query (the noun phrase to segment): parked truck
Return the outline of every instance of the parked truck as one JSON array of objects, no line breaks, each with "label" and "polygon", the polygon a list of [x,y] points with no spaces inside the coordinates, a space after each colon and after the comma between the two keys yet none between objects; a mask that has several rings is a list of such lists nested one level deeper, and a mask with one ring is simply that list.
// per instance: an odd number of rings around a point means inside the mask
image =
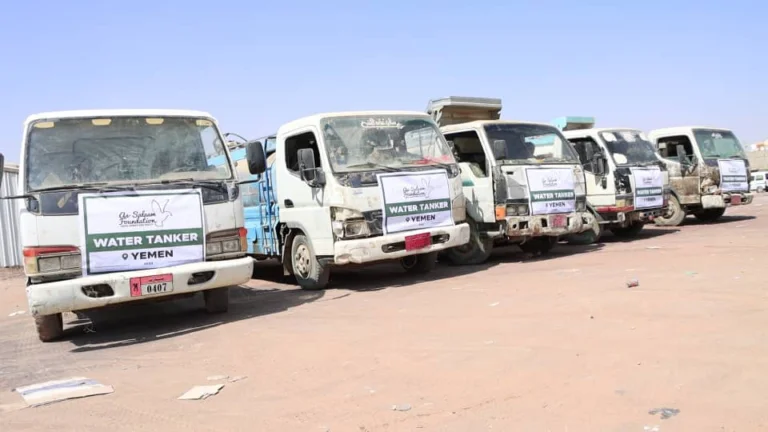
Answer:
[{"label": "parked truck", "polygon": [[575,148],[585,169],[588,206],[596,221],[592,229],[570,239],[574,243],[588,244],[598,241],[604,229],[610,230],[616,237],[629,238],[637,236],[646,224],[665,214],[669,196],[669,176],[665,165],[642,131],[629,128],[595,128],[595,119],[591,117],[561,117],[553,121]]},{"label": "parked truck", "polygon": [[593,218],[586,208],[587,204],[584,173],[576,153],[571,145],[555,127],[545,124],[500,120],[502,105],[500,99],[468,97],[448,97],[430,101],[427,110],[441,127],[442,132],[450,143],[461,170],[461,178],[467,202],[467,219],[471,228],[470,241],[466,245],[448,250],[445,255],[454,264],[477,264],[487,260],[495,245],[516,244],[524,251],[537,254],[549,252],[561,237],[583,232],[593,225]]},{"label": "parked truck", "polygon": [[651,142],[657,149],[668,169],[671,187],[668,211],[664,216],[656,219],[656,224],[664,226],[677,226],[683,223],[686,215],[692,214],[698,219],[705,222],[713,222],[720,218],[728,206],[752,204],[753,195],[750,191],[749,162],[743,147],[733,132],[727,129],[704,127],[687,126],[653,130],[648,135]]},{"label": "parked truck", "polygon": [[245,210],[249,253],[257,259],[273,258],[281,261],[286,275],[293,275],[301,288],[309,290],[323,289],[327,286],[332,266],[359,264],[398,259],[406,272],[426,273],[434,268],[439,251],[465,244],[470,238],[458,166],[447,143],[432,119],[427,114],[402,111],[371,111],[322,114],[302,118],[280,127],[273,141],[267,140],[265,153],[257,150],[266,146],[259,141],[252,141],[234,157],[246,162],[249,174],[256,182]]},{"label": "parked truck", "polygon": [[[205,112],[174,110],[96,110],[45,113],[31,116],[25,122],[21,153],[19,188],[23,195],[9,198],[23,200],[20,221],[29,308],[35,320],[39,338],[43,341],[55,340],[63,334],[62,312],[81,311],[122,303],[152,299],[156,300],[202,292],[207,312],[218,313],[228,310],[229,287],[249,281],[254,261],[246,255],[246,241],[241,198],[236,175],[215,119]],[[217,166],[210,161],[218,157],[225,161]]]}]

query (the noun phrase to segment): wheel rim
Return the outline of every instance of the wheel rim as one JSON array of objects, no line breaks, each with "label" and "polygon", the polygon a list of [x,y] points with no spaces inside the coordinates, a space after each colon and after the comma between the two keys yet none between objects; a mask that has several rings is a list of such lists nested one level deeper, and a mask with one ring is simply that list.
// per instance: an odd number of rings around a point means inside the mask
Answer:
[{"label": "wheel rim", "polygon": [[305,278],[309,275],[309,271],[311,264],[310,260],[311,256],[310,252],[307,246],[301,243],[297,248],[294,254],[294,264],[295,272],[301,276]]},{"label": "wheel rim", "polygon": [[663,218],[669,220],[674,218],[679,210],[679,205],[676,199],[672,198],[673,199],[670,199],[668,207],[667,212]]},{"label": "wheel rim", "polygon": [[417,256],[415,255],[411,255],[413,256],[407,256],[402,258],[402,265],[406,270],[411,268],[415,266],[417,261]]}]

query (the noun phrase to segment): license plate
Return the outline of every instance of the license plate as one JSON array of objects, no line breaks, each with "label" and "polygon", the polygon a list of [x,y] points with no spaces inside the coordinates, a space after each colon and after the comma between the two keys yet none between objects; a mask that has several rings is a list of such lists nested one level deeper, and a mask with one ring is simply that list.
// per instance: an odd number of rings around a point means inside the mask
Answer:
[{"label": "license plate", "polygon": [[737,195],[733,195],[732,197],[731,195],[731,204],[733,205],[737,205],[741,204],[742,200],[741,196]]},{"label": "license plate", "polygon": [[431,245],[431,233],[422,233],[424,234],[419,234],[405,237],[405,247],[406,251],[409,251],[421,249]]},{"label": "license plate", "polygon": [[130,289],[132,297],[147,296],[166,293],[173,291],[173,276],[170,274],[152,276],[130,278]]},{"label": "license plate", "polygon": [[551,218],[550,222],[553,228],[561,228],[566,227],[567,223],[567,216],[565,215],[553,215]]}]

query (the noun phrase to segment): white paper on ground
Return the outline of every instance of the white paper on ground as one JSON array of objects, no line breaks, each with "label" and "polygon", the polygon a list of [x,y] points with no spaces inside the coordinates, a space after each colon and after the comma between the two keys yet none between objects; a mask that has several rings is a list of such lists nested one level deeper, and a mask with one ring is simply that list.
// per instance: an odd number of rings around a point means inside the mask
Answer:
[{"label": "white paper on ground", "polygon": [[107,394],[113,393],[113,388],[88,378],[82,377],[75,377],[66,379],[45,382],[17,388],[13,390],[20,394],[28,406],[34,407],[76,398]]}]

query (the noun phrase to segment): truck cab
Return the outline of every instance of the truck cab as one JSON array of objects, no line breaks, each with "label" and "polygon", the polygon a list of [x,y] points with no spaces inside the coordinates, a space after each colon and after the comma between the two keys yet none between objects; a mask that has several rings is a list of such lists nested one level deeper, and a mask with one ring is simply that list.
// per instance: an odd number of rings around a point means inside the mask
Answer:
[{"label": "truck cab", "polygon": [[273,258],[281,261],[287,274],[292,274],[303,289],[322,289],[327,286],[332,266],[362,264],[387,260],[399,260],[405,270],[414,273],[426,273],[434,268],[438,252],[468,243],[469,232],[459,170],[450,148],[432,119],[427,114],[402,111],[362,111],[313,115],[283,125],[261,153],[255,150],[265,146],[259,141],[250,142],[242,153],[235,153],[236,158],[244,162],[254,183],[253,200],[246,199],[245,217],[248,230],[249,252],[257,259]]},{"label": "truck cab", "polygon": [[430,101],[427,110],[441,127],[442,132],[450,143],[461,170],[461,178],[467,202],[467,215],[472,231],[471,240],[467,245],[446,251],[447,258],[455,264],[477,264],[486,261],[495,245],[516,244],[525,251],[536,254],[549,252],[560,237],[580,233],[592,226],[593,218],[586,208],[586,194],[584,173],[576,153],[571,145],[555,127],[545,124],[500,120],[502,105],[500,99],[465,97],[449,97]]},{"label": "truck cab", "polygon": [[667,226],[677,226],[683,223],[686,215],[692,214],[698,219],[705,222],[713,222],[720,218],[728,206],[752,204],[753,196],[750,192],[749,161],[741,144],[733,132],[727,129],[708,127],[685,126],[653,130],[647,135],[668,168],[672,193],[670,197],[668,213],[663,217],[655,219],[657,224]]},{"label": "truck cab", "polygon": [[616,237],[629,238],[638,236],[645,224],[665,215],[669,193],[669,179],[666,167],[643,132],[633,128],[595,128],[595,119],[591,117],[561,117],[553,121],[575,148],[585,169],[589,208],[594,212],[597,222],[593,229],[571,239],[574,242],[589,243],[597,241],[604,230],[609,229]]},{"label": "truck cab", "polygon": [[62,313],[92,309],[128,302],[163,299],[202,292],[207,310],[215,314],[228,309],[228,287],[249,281],[254,261],[247,256],[242,201],[234,168],[215,119],[208,113],[183,110],[95,110],[45,113],[31,116],[25,122],[21,153],[19,185],[22,195],[9,198],[23,200],[20,221],[29,308],[36,322],[39,338],[46,342],[61,337],[63,330]]}]

